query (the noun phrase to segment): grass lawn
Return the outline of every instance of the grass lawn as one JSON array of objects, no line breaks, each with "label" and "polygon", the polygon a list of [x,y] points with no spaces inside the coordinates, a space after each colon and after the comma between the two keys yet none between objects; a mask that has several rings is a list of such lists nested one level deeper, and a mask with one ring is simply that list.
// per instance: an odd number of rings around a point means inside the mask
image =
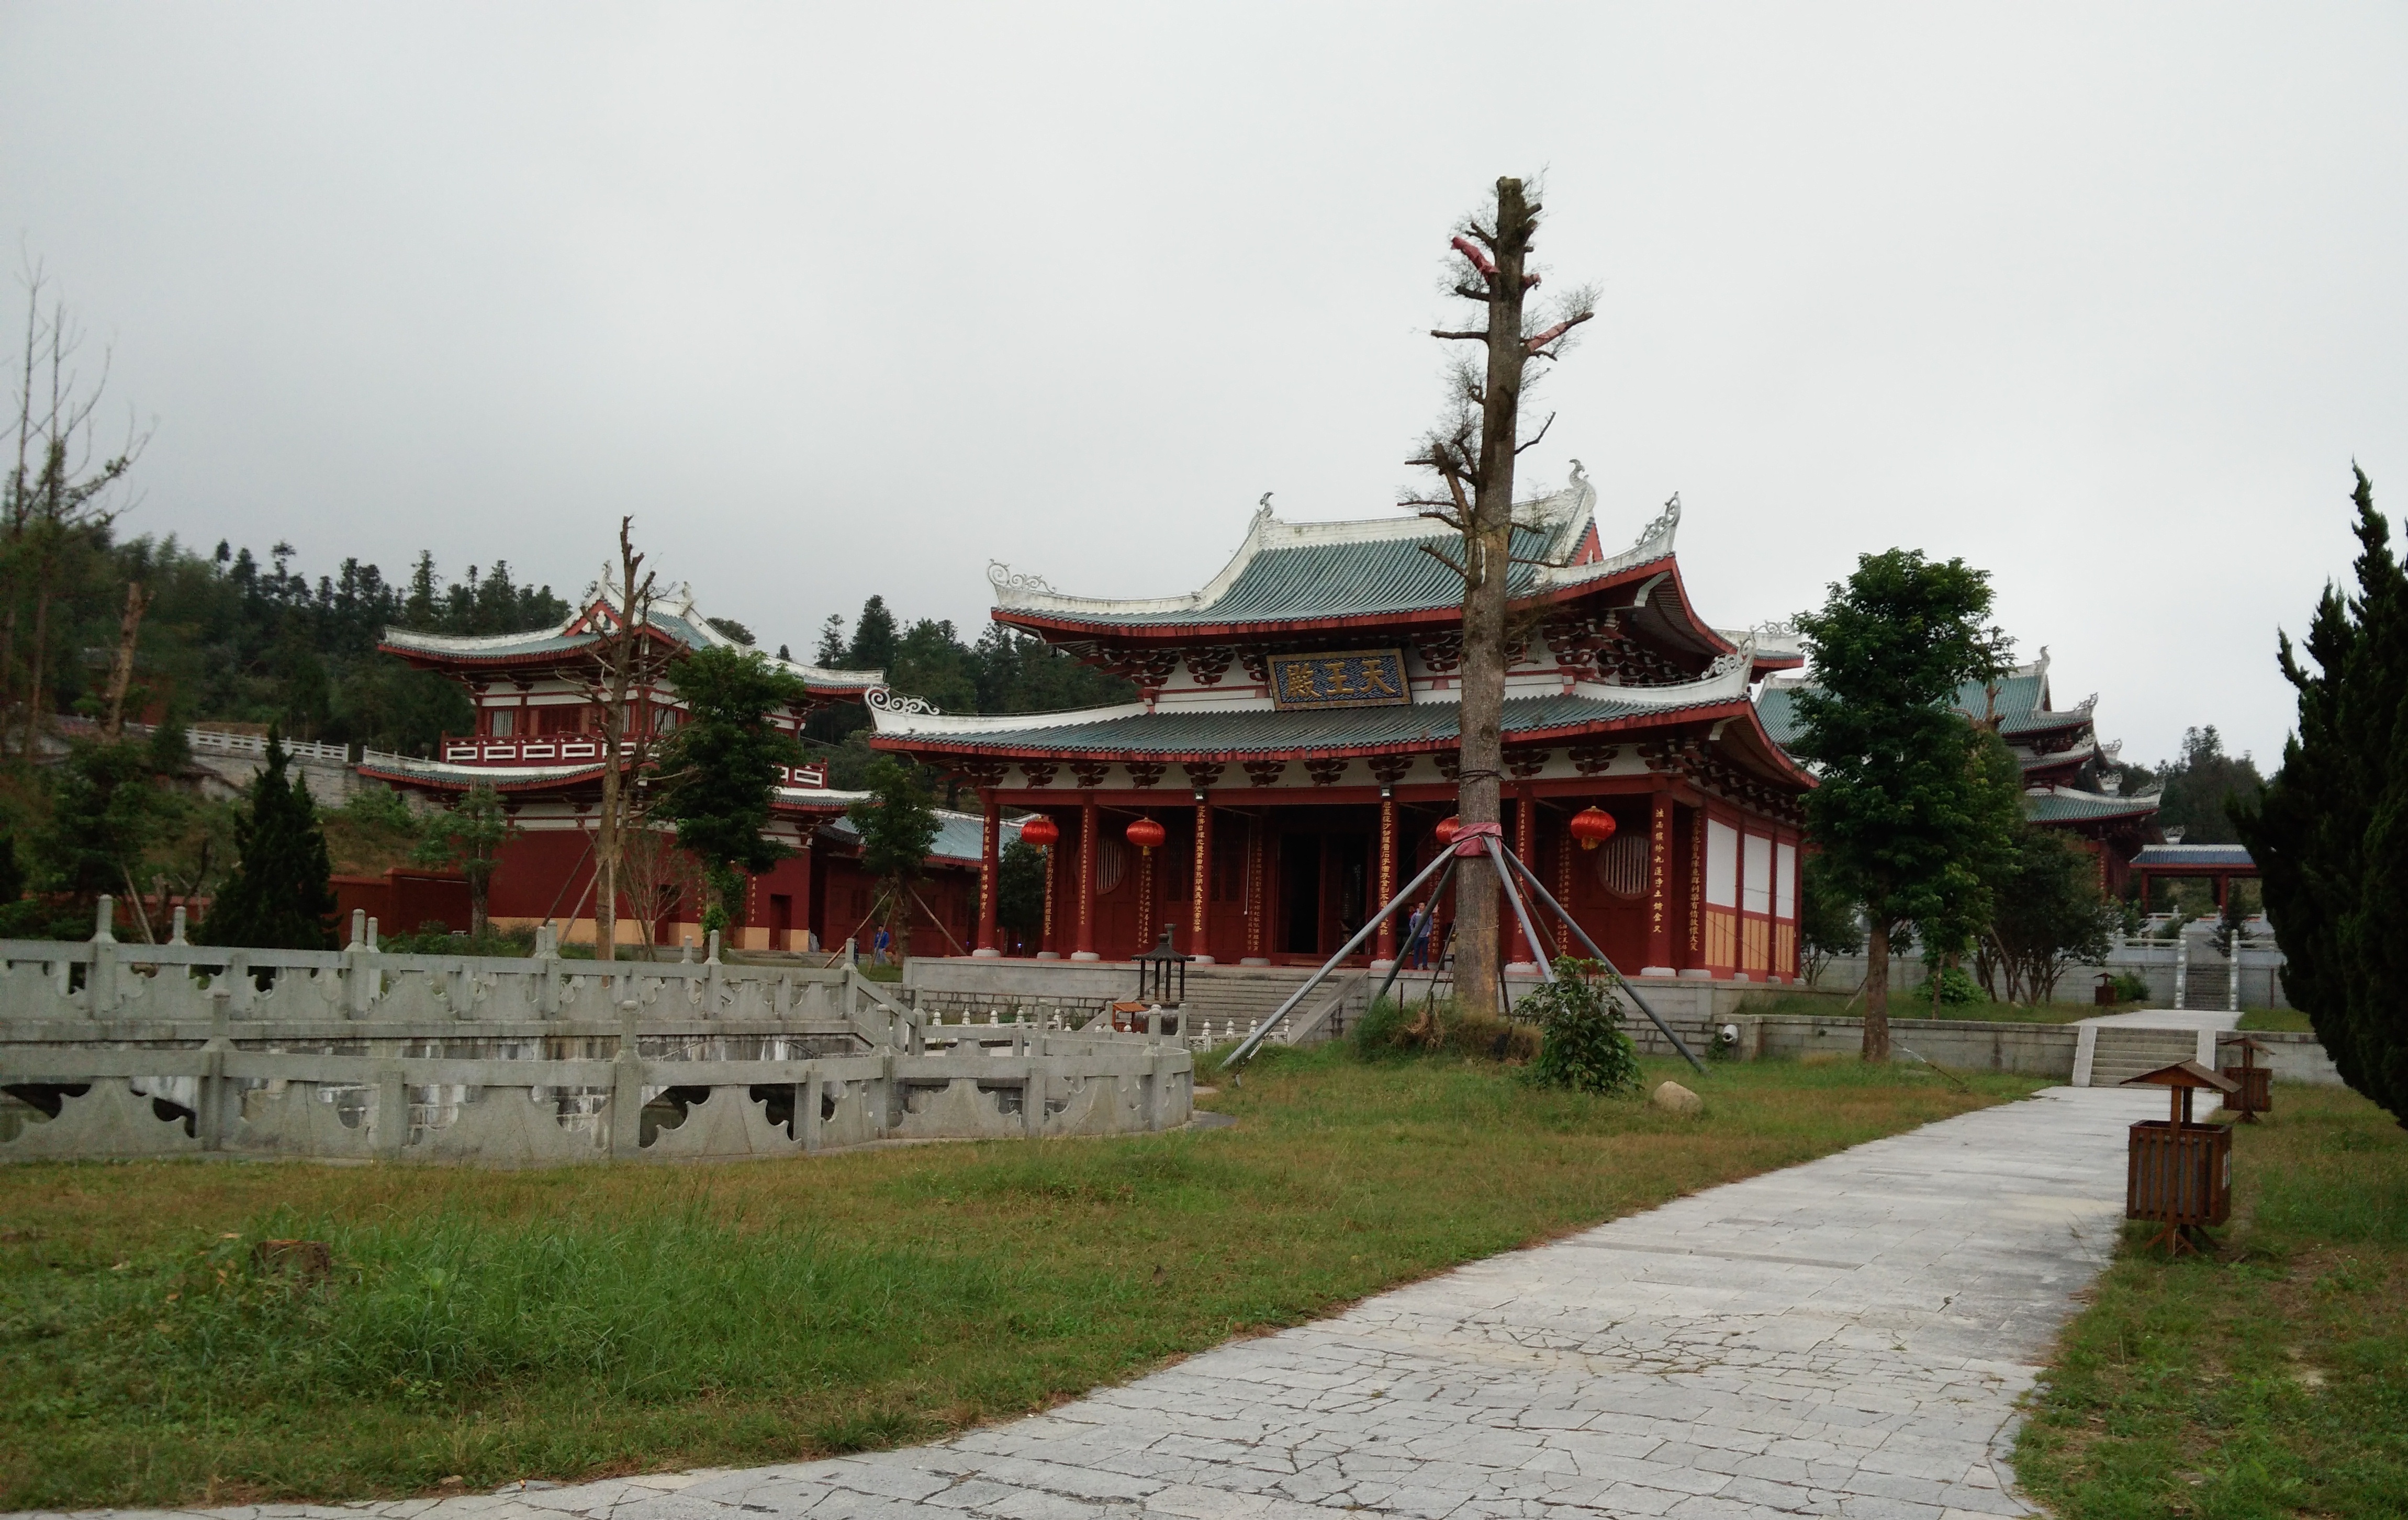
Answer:
[{"label": "grass lawn", "polygon": [[2244,1011],[2238,1025],[2240,1030],[2285,1031],[2313,1033],[2313,1026],[2306,1012],[2296,1009],[2250,1009]]},{"label": "grass lawn", "polygon": [[[1329,1050],[1270,1053],[1204,1105],[1236,1117],[1236,1126],[1133,1139],[896,1147],[795,1162],[506,1171],[242,1163],[26,1165],[0,1174],[0,1509],[368,1497],[430,1490],[455,1474],[473,1491],[511,1480],[785,1460],[910,1440],[1038,1408],[1239,1335],[1319,1317],[1374,1291],[1716,1184],[2031,1091],[2039,1082],[1979,1076],[1970,1096],[1916,1068],[1753,1062],[1710,1067],[1703,1118],[1671,1119],[1637,1101],[1531,1091],[1502,1068],[1438,1057],[1370,1063]],[[316,1284],[252,1268],[252,1241],[294,1235],[331,1241],[337,1270]],[[1650,1083],[1681,1068],[1649,1062]]]},{"label": "grass lawn", "polygon": [[2223,1233],[2223,1259],[2166,1262],[2129,1238],[2084,1313],[2070,1328],[2020,1439],[2015,1463],[2022,1485],[2066,1520],[2104,1520],[2175,1514],[2230,1519],[2295,1515],[2408,1516],[2408,1134],[2372,1104],[2341,1087],[2276,1087],[2274,1114],[2236,1133],[2234,1221]]}]

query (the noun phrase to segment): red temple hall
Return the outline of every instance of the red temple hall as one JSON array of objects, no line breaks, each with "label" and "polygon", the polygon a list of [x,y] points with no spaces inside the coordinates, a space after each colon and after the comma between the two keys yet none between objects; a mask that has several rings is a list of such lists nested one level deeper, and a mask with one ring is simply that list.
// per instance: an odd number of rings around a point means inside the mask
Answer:
[{"label": "red temple hall", "polygon": [[[494,637],[457,637],[389,629],[381,649],[463,683],[477,707],[475,732],[445,738],[436,761],[391,760],[361,767],[363,772],[401,787],[451,798],[481,782],[499,793],[516,828],[500,852],[488,908],[500,927],[556,923],[566,940],[590,942],[594,937],[595,838],[598,824],[602,768],[600,648],[613,617],[610,587],[590,587],[582,609],[561,627]],[[861,794],[828,789],[821,767],[796,767],[781,776],[768,833],[797,853],[749,882],[741,922],[730,928],[738,947],[785,951],[844,939],[856,928],[848,916],[860,883],[828,879],[850,870],[846,836],[835,825]],[[695,610],[691,592],[682,589],[652,607],[644,630],[667,654],[736,642]],[[783,662],[810,694],[776,720],[796,733],[812,710],[830,703],[858,701],[883,680],[882,672],[832,670]],[[662,679],[634,692],[629,721],[657,736],[674,729],[684,711],[673,683]],[[700,907],[693,892],[666,895],[664,916],[652,925],[655,943],[674,945],[694,935]],[[934,887],[936,921],[953,915],[967,930],[967,891]],[[644,930],[623,897],[617,939],[635,944]],[[962,907],[949,916],[940,898],[961,897]]]},{"label": "red temple hall", "polygon": [[[1431,552],[1456,541],[1451,528],[1413,516],[1293,524],[1273,517],[1266,500],[1232,560],[1200,590],[1183,596],[1123,601],[1070,595],[996,565],[994,617],[1136,683],[1139,700],[1109,709],[959,717],[881,691],[868,694],[878,746],[968,777],[985,804],[980,954],[997,954],[993,886],[1004,818],[1027,814],[1023,839],[1049,843],[1043,955],[1125,960],[1171,930],[1176,948],[1210,961],[1294,965],[1326,960],[1436,852],[1456,796],[1462,587],[1458,575]],[[1797,889],[1806,773],[1766,732],[1750,695],[1755,681],[1802,662],[1787,629],[1738,632],[1712,627],[1694,610],[1674,555],[1677,497],[1619,553],[1601,548],[1593,489],[1576,465],[1568,488],[1517,509],[1511,625],[1527,631],[1508,669],[1503,732],[1507,839],[1619,966],[1636,974],[1783,982],[1797,976]],[[1560,925],[1541,925],[1535,948],[1510,921],[1502,930],[1509,962],[1534,969],[1536,955],[1577,952]],[[1371,940],[1368,960],[1396,959],[1406,925],[1395,917]]]}]

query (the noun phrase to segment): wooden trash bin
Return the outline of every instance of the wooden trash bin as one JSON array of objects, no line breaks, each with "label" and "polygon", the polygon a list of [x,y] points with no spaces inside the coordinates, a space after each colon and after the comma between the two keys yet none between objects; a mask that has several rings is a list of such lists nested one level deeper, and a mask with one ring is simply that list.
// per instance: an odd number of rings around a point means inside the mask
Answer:
[{"label": "wooden trash bin", "polygon": [[2218,1040],[2218,1054],[2220,1063],[2226,1051],[2237,1049],[2241,1054],[2239,1066],[2222,1066],[2222,1076],[2239,1085],[2236,1093],[2226,1099],[2226,1105],[2239,1113],[2243,1123],[2256,1123],[2258,1114],[2271,1111],[2271,1067],[2257,1064],[2259,1056],[2272,1057],[2272,1050],[2245,1035],[2229,1035]]},{"label": "wooden trash bin", "polygon": [[2164,1244],[2172,1255],[2200,1248],[2202,1229],[2229,1218],[2231,1128],[2229,1124],[2200,1124],[2192,1119],[2192,1093],[2205,1089],[2230,1096],[2239,1084],[2189,1060],[2128,1080],[2126,1085],[2161,1085],[2170,1091],[2169,1119],[2134,1122],[2128,1130],[2127,1218],[2155,1222],[2164,1226],[2152,1244]]}]

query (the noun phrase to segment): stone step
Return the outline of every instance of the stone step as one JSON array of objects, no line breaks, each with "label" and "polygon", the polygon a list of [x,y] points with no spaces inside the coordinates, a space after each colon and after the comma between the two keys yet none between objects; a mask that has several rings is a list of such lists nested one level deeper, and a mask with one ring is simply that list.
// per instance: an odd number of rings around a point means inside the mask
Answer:
[{"label": "stone step", "polygon": [[2197,1056],[2197,1036],[2188,1030],[2108,1026],[2099,1028],[2093,1054],[2090,1082],[2093,1087],[2113,1086],[2144,1073]]}]

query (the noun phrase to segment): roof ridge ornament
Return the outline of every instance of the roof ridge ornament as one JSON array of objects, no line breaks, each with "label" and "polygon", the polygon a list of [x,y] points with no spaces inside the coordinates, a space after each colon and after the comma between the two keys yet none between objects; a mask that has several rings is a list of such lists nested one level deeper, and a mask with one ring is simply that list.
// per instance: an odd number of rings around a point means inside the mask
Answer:
[{"label": "roof ridge ornament", "polygon": [[1681,496],[1677,490],[1667,501],[1662,511],[1642,528],[1633,545],[1634,551],[1643,549],[1658,539],[1669,541],[1678,525],[1682,513]]},{"label": "roof ridge ornament", "polygon": [[1059,595],[1043,577],[1038,575],[1014,573],[1005,562],[990,560],[986,573],[989,582],[1003,592],[1035,595]]},{"label": "roof ridge ornament", "polygon": [[874,711],[897,715],[940,716],[940,710],[923,697],[898,695],[888,686],[871,687],[864,695],[865,704]]}]

